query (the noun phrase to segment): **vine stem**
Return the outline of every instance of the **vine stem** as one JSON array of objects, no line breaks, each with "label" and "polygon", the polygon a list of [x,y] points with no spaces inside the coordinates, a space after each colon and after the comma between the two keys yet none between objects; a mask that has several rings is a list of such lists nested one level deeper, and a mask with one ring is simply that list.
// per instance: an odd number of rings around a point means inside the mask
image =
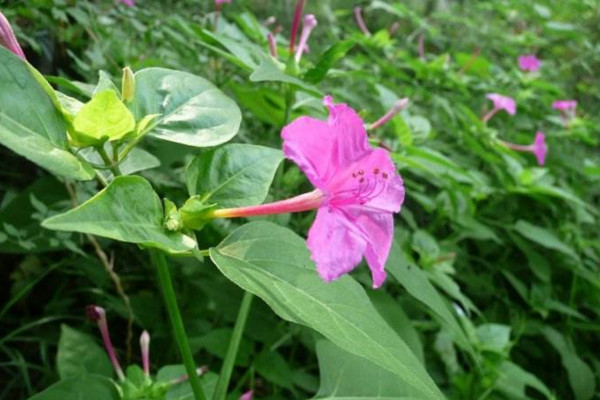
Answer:
[{"label": "vine stem", "polygon": [[151,258],[156,268],[165,303],[172,325],[176,340],[187,372],[194,396],[195,400],[207,400],[196,371],[196,367],[185,330],[182,318],[177,304],[176,297],[165,255],[161,250],[151,249]]},{"label": "vine stem", "polygon": [[101,157],[106,166],[108,167],[115,177],[122,175],[118,165],[114,162],[118,160],[111,160],[106,151],[103,147],[99,146],[100,147],[96,147],[96,150]]},{"label": "vine stem", "polygon": [[251,292],[245,292],[238,314],[225,359],[221,370],[219,379],[213,396],[213,400],[225,400],[235,361],[243,333],[254,296]]}]

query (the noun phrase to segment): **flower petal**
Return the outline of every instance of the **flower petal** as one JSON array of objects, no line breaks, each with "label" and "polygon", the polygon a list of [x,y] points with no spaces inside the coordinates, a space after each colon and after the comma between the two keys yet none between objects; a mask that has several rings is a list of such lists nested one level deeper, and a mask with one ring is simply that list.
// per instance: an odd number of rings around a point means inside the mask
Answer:
[{"label": "flower petal", "polygon": [[359,264],[366,249],[367,244],[362,234],[355,228],[353,223],[341,211],[328,207],[323,207],[318,210],[316,218],[308,234],[307,245],[312,254],[312,259],[316,264],[319,275],[326,281],[331,281],[351,271]]},{"label": "flower petal", "polygon": [[384,269],[391,247],[393,238],[394,223],[392,214],[371,213],[365,212],[357,216],[356,221],[357,226],[361,231],[367,241],[367,245],[365,253],[365,257],[372,274],[373,288],[378,288],[382,285],[386,278],[386,273]]},{"label": "flower petal", "polygon": [[336,138],[337,150],[336,154],[339,165],[347,165],[352,163],[367,155],[372,149],[368,142],[367,134],[362,120],[355,110],[344,104],[333,104],[330,97],[326,97],[323,102],[329,107],[330,113],[328,120],[329,125],[333,128],[331,132]]},{"label": "flower petal", "polygon": [[336,147],[335,140],[335,136],[331,132],[331,127],[326,122],[310,117],[300,117],[283,128],[281,135],[283,139],[283,150],[285,157],[295,162],[299,167],[307,176],[311,183],[318,188],[323,189],[325,184],[335,172],[337,165],[331,155]]}]

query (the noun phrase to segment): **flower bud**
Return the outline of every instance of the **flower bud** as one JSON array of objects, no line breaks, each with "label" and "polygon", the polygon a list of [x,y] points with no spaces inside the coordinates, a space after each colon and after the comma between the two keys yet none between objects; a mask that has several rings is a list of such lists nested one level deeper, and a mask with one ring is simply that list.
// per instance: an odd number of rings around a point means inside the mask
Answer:
[{"label": "flower bud", "polygon": [[10,24],[4,15],[0,11],[0,45],[6,48],[21,58],[26,59],[24,54],[18,42]]},{"label": "flower bud", "polygon": [[123,70],[122,82],[122,86],[121,90],[122,94],[122,102],[128,103],[132,101],[134,96],[135,84],[135,77],[133,72],[130,67],[125,67]]}]

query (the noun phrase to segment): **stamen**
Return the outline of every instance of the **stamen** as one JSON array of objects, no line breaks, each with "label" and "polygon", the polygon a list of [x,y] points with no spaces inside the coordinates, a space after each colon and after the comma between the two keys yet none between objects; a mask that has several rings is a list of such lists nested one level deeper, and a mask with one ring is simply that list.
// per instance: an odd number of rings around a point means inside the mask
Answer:
[{"label": "stamen", "polygon": [[374,168],[371,176],[366,176],[364,170],[359,170],[352,173],[353,178],[357,179],[358,183],[354,188],[341,191],[333,194],[333,202],[340,206],[342,205],[357,204],[363,205],[375,198],[385,191],[388,184],[388,173],[382,172],[380,168]]}]

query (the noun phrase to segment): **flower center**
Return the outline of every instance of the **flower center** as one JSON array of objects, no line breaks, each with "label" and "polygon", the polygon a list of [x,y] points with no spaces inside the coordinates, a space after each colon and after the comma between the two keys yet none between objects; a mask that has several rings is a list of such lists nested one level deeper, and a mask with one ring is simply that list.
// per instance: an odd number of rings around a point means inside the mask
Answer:
[{"label": "flower center", "polygon": [[370,201],[378,196],[386,190],[389,182],[389,176],[388,172],[383,171],[378,166],[369,171],[366,171],[362,169],[358,169],[352,172],[350,179],[352,181],[346,184],[344,189],[333,193],[330,203],[336,206],[340,206],[354,204],[358,204],[362,205]]}]

